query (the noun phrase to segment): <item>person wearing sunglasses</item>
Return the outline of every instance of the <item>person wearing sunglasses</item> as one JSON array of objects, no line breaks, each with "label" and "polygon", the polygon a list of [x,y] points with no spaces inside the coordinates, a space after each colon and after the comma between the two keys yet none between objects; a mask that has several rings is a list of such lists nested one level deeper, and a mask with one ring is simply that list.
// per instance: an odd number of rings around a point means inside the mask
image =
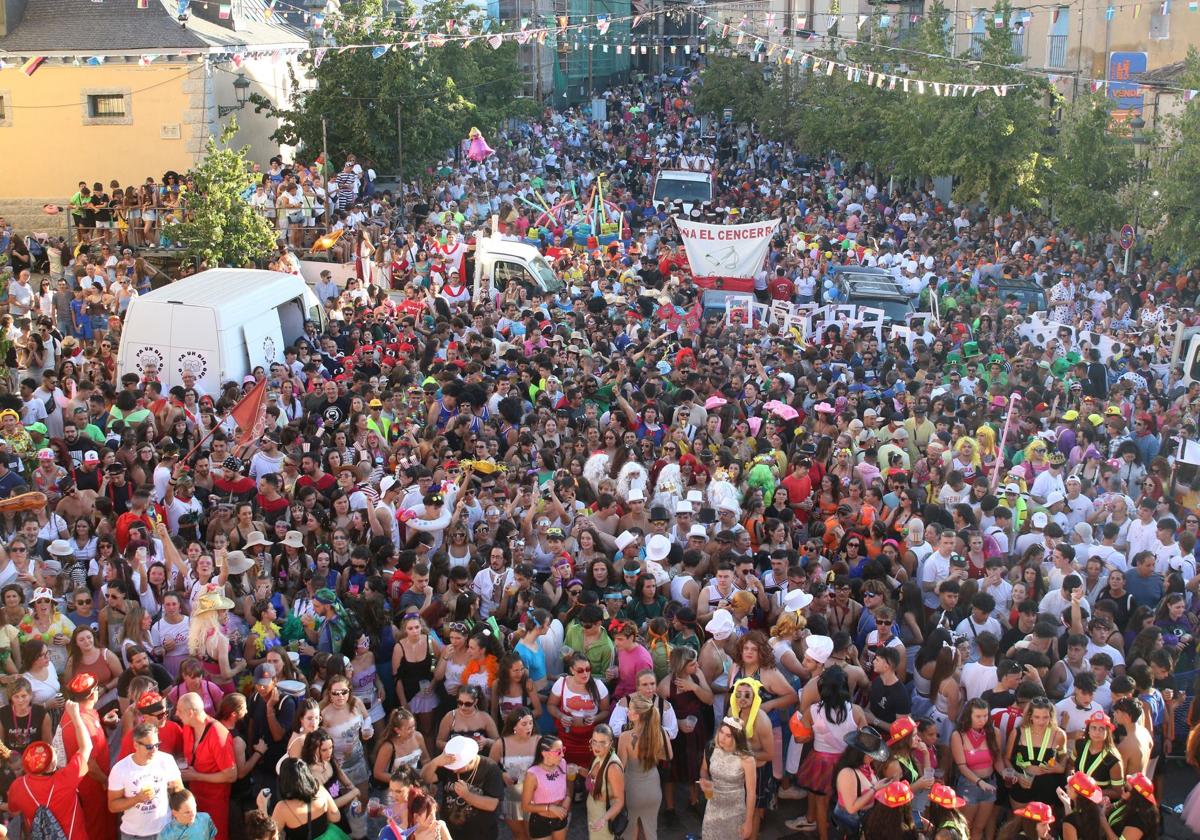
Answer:
[{"label": "person wearing sunglasses", "polygon": [[173,756],[160,749],[159,727],[151,722],[142,722],[132,729],[133,753],[117,762],[110,772],[108,780],[108,806],[110,811],[121,815],[120,827],[122,838],[156,838],[172,818],[168,802],[168,793],[183,789],[180,771]]},{"label": "person wearing sunglasses", "polygon": [[597,723],[606,722],[610,713],[610,703],[609,692],[604,683],[593,675],[593,664],[583,653],[573,652],[566,661],[566,673],[556,681],[552,687],[548,700],[549,713],[555,719],[557,732],[564,745],[566,761],[579,766],[590,765],[591,755],[590,739]]}]

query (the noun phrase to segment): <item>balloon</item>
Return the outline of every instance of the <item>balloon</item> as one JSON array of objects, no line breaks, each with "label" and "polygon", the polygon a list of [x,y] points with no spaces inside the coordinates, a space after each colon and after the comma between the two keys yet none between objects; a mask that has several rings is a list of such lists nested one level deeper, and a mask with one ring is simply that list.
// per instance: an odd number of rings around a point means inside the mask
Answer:
[{"label": "balloon", "polygon": [[823,288],[828,290],[833,288],[833,283],[831,279],[826,279],[823,283]]}]

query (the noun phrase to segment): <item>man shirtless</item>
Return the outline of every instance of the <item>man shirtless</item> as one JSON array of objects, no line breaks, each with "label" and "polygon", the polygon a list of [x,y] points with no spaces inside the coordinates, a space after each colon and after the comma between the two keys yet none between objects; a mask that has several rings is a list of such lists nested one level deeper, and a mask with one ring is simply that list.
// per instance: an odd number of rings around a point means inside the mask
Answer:
[{"label": "man shirtless", "polygon": [[1116,700],[1113,705],[1113,718],[1119,730],[1123,728],[1125,734],[1118,743],[1118,750],[1121,756],[1124,771],[1127,775],[1141,772],[1146,773],[1151,760],[1153,740],[1151,735],[1144,726],[1138,725],[1142,715],[1142,706],[1136,699],[1126,697]]}]

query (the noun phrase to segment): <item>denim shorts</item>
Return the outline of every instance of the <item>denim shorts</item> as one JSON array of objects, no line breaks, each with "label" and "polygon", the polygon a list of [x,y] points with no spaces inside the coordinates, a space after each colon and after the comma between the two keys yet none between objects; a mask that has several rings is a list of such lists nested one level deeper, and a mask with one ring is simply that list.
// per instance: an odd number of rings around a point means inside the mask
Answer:
[{"label": "denim shorts", "polygon": [[[985,792],[976,784],[967,779],[965,775],[960,775],[955,786],[956,793],[966,800],[968,807],[995,801],[996,791]],[[995,785],[994,774],[986,777],[980,777],[982,781]]]}]

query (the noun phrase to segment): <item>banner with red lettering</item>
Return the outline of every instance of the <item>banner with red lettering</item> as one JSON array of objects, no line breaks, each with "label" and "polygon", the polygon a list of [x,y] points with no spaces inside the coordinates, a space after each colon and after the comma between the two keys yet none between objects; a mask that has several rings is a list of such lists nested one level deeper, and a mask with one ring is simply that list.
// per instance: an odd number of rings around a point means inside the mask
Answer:
[{"label": "banner with red lettering", "polygon": [[716,225],[687,221],[676,217],[675,221],[680,231],[693,275],[719,277],[752,278],[761,270],[768,251],[770,242],[779,224],[779,219],[757,223],[734,225]]}]

